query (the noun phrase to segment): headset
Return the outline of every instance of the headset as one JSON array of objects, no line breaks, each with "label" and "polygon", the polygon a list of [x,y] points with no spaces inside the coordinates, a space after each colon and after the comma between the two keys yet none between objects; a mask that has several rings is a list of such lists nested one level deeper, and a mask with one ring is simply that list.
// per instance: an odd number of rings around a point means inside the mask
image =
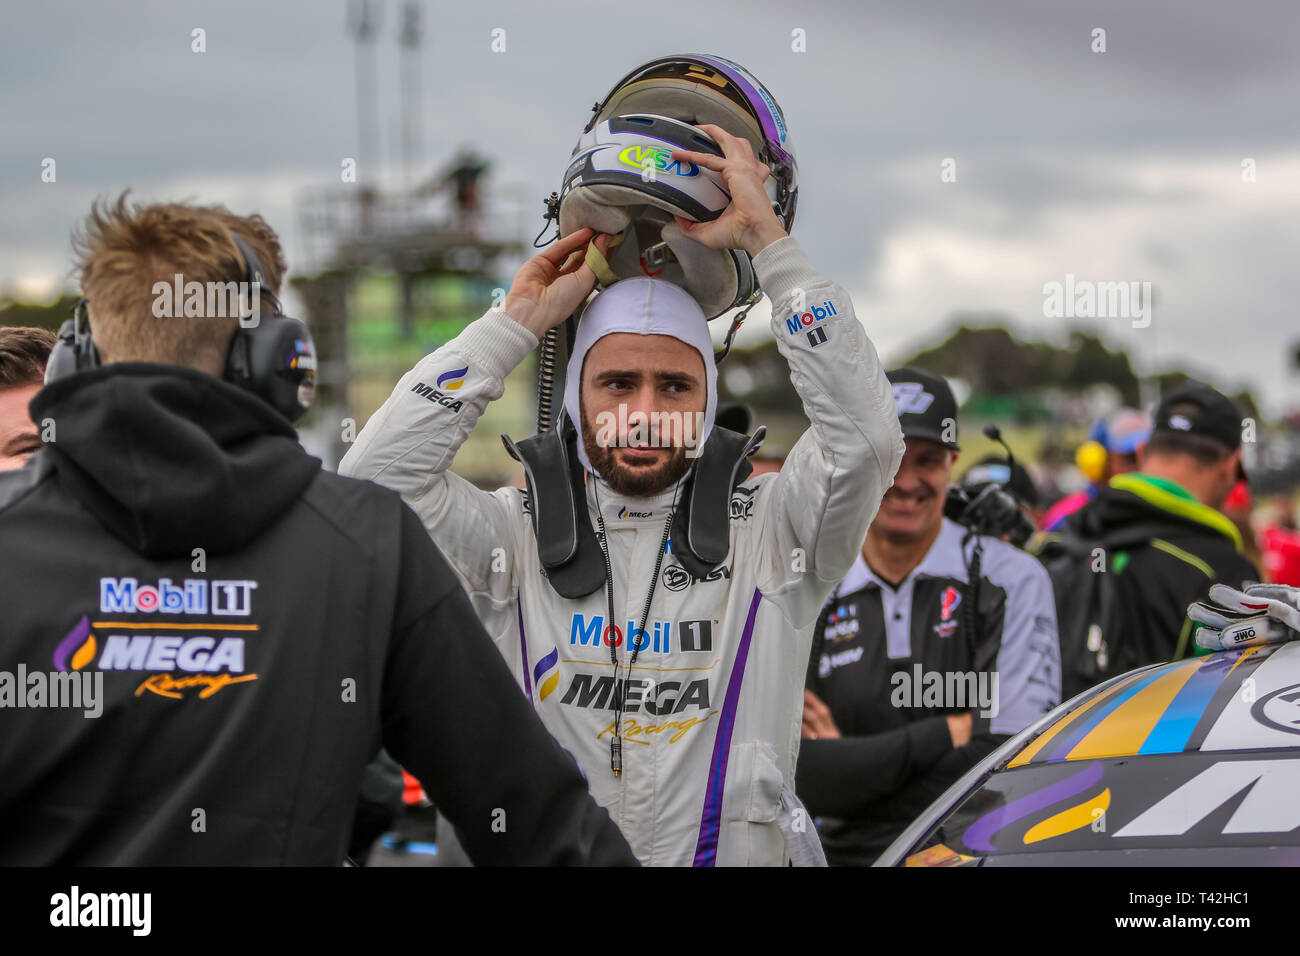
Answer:
[{"label": "headset", "polygon": [[[272,311],[269,316],[261,314],[259,302],[256,323],[245,324],[254,314],[242,316],[229,351],[222,378],[262,399],[292,422],[300,420],[315,398],[317,360],[314,342],[305,324],[284,314],[280,303],[265,280],[265,273],[257,255],[242,236],[232,231],[231,236],[245,263],[244,282],[271,303]],[[45,384],[49,384],[77,373],[99,367],[101,360],[89,327],[88,300],[83,298],[74,307],[73,318],[64,322],[46,366]]]}]

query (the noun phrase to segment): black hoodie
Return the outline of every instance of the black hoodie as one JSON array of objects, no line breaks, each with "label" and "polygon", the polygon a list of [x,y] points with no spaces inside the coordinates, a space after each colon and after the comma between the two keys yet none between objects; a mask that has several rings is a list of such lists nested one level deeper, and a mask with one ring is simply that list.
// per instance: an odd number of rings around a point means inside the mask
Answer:
[{"label": "black hoodie", "polygon": [[1139,527],[1148,528],[1145,545],[1120,550],[1115,581],[1122,631],[1115,643],[1119,649],[1109,671],[1116,674],[1143,665],[1190,656],[1194,651],[1186,611],[1189,604],[1204,599],[1211,584],[1221,583],[1240,588],[1245,582],[1259,580],[1256,568],[1241,554],[1239,534],[1225,515],[1195,500],[1173,484],[1139,474],[1125,474],[1112,479],[1095,498],[1069,518],[1068,530],[1086,539],[1106,541],[1117,533]]},{"label": "black hoodie", "polygon": [[605,811],[592,802],[577,767],[536,720],[447,565],[414,514],[390,490],[324,472],[299,446],[292,425],[260,400],[207,374],[172,366],[121,362],[45,387],[30,406],[49,443],[24,469],[0,477],[0,864],[336,864],[342,861],[362,770],[381,744],[418,776],[479,863],[635,863],[629,849]]}]

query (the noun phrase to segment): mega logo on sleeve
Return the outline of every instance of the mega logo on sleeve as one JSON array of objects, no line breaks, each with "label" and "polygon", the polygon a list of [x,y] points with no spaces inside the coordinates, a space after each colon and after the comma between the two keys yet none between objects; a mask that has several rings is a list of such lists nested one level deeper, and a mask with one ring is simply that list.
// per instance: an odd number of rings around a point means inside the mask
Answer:
[{"label": "mega logo on sleeve", "polygon": [[463,407],[463,402],[445,393],[460,390],[469,372],[469,365],[452,369],[440,373],[435,380],[436,387],[417,380],[409,391],[458,414]]}]

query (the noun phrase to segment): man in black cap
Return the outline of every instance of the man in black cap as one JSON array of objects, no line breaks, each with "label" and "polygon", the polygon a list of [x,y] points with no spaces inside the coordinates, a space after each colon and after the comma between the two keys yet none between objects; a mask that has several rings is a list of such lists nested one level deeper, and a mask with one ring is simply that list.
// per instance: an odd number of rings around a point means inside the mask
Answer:
[{"label": "man in black cap", "polygon": [[[1245,478],[1241,448],[1243,416],[1233,402],[1206,384],[1190,382],[1167,395],[1156,409],[1150,440],[1139,452],[1139,471],[1117,476],[1067,522],[1064,534],[1104,544],[1125,536],[1124,546],[1106,547],[1107,570],[1114,575],[1116,613],[1105,641],[1106,658],[1096,676],[1187,656],[1194,652],[1186,608],[1216,582],[1240,589],[1244,582],[1259,580],[1257,569],[1243,556],[1240,531],[1220,510],[1234,485]],[[1093,567],[1081,563],[1076,575],[1096,573]],[[1070,585],[1052,572],[1058,592]]]},{"label": "man in black cap", "polygon": [[969,767],[1059,702],[1059,661],[1054,601],[1047,572],[1032,556],[996,538],[976,534],[943,516],[952,469],[958,456],[956,400],[945,379],[920,370],[902,369],[889,373],[906,447],[903,461],[873,520],[858,558],[829,601],[815,632],[807,683],[797,791],[816,820],[831,865],[867,865],[873,861],[913,819]]}]

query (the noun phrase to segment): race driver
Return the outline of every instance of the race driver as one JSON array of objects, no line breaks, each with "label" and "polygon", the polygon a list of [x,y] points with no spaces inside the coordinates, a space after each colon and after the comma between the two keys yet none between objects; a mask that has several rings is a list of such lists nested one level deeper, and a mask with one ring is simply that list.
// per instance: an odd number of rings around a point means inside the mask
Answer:
[{"label": "race driver", "polygon": [[731,204],[711,223],[677,222],[687,235],[714,249],[745,249],[774,308],[771,326],[811,423],[779,472],[727,485],[721,519],[725,559],[701,578],[681,566],[691,541],[670,523],[699,471],[683,430],[674,432],[673,448],[653,448],[620,426],[616,439],[595,430],[603,412],[702,412],[700,462],[708,458],[716,399],[716,372],[704,313],[680,287],[652,278],[624,279],[596,295],[583,315],[567,371],[565,411],[582,428],[580,517],[600,529],[607,585],[579,599],[561,597],[539,563],[536,496],[512,487],[484,493],[447,469],[488,403],[503,394],[505,376],[590,294],[596,280],[582,257],[592,231],[579,230],[521,267],[505,300],[409,371],[361,433],[340,469],[397,489],[417,512],[466,587],[482,620],[547,727],[578,760],[596,800],[608,809],[642,862],[649,865],[777,865],[821,862],[820,846],[793,792],[806,667],[815,619],[831,587],[845,575],[902,456],[903,444],[889,382],[844,290],[819,274],[776,218],[762,185],[769,172],[744,141],[713,125],[699,126],[719,143],[723,156],[675,150],[671,157],[713,169],[724,177]]}]

